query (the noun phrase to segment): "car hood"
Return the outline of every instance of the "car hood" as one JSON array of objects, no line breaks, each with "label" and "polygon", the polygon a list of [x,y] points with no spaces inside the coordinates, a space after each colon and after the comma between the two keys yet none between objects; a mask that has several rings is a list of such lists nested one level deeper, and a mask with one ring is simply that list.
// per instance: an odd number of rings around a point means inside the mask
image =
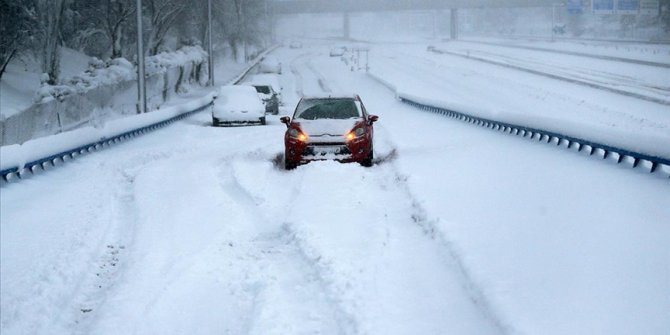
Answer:
[{"label": "car hood", "polygon": [[357,122],[361,121],[363,119],[358,118],[354,119],[349,119],[339,120],[335,119],[323,120],[306,120],[298,119],[294,121],[299,124],[300,128],[312,139],[320,137],[332,139],[335,138],[343,138],[344,135],[354,128]]}]

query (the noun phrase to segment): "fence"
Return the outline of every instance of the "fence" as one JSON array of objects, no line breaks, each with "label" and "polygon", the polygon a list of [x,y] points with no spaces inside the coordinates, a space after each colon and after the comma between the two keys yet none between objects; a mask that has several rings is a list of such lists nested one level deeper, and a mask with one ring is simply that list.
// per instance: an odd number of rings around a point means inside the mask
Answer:
[{"label": "fence", "polygon": [[[7,146],[3,149],[17,149],[10,154],[10,160],[5,156],[0,164],[0,184],[16,181],[65,162],[81,155],[99,150],[109,146],[135,137],[165,126],[206,109],[212,105],[213,92],[199,99],[196,99],[182,108],[173,107],[156,112],[137,115],[132,127],[122,126],[122,130],[110,136],[103,136],[98,132],[87,133],[82,131],[87,129],[79,129],[83,134],[62,134],[56,136],[69,135],[75,135],[76,141],[66,141],[59,149],[55,148],[44,150],[32,150],[41,147],[40,143],[43,139],[37,139],[22,145]],[[178,91],[181,85],[185,83],[183,79],[195,75],[197,81],[201,66],[192,63],[192,67],[187,66],[181,69],[179,74],[166,72],[163,83],[163,87],[174,88],[174,92],[165,90],[160,91],[163,100]],[[259,54],[246,69],[225,84],[238,84],[248,75],[267,54],[278,47],[274,46]],[[170,79],[179,78],[175,81]]]},{"label": "fence", "polygon": [[[38,103],[19,113],[0,121],[0,146],[22,143],[31,139],[56,134],[78,128],[85,125],[93,125],[113,117],[135,114],[137,110],[136,106],[137,98],[137,83],[134,79],[111,85],[100,86],[82,93],[76,93],[66,96],[63,100],[54,99],[44,103]],[[199,73],[207,68],[200,63],[189,62],[181,66],[171,67],[147,77],[147,100],[148,108],[154,109],[193,82],[199,84],[206,76]]]}]

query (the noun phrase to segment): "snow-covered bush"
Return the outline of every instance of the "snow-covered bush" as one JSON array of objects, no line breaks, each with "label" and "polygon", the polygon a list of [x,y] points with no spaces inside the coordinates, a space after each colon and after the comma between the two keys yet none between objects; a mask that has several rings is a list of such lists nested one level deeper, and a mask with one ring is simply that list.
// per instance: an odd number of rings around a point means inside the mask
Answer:
[{"label": "snow-covered bush", "polygon": [[[85,72],[63,80],[59,85],[50,85],[44,80],[36,93],[35,102],[42,103],[55,99],[61,101],[71,94],[80,93],[85,93],[95,88],[103,86],[113,86],[125,81],[131,81],[136,80],[136,70],[134,65],[124,58],[117,58],[104,62],[94,57],[89,63],[89,67]],[[207,59],[207,53],[199,46],[187,46],[173,52],[167,52],[146,58],[146,76],[165,73],[172,68],[187,68],[189,72],[198,64],[204,63]],[[180,91],[181,83],[177,83],[176,91]]]},{"label": "snow-covered bush", "polygon": [[197,64],[207,62],[207,52],[199,46],[185,46],[174,52],[165,52],[146,58],[146,68],[147,74],[162,72],[167,68],[183,66],[189,64]]},{"label": "snow-covered bush", "polygon": [[37,92],[35,101],[38,103],[43,103],[55,98],[61,101],[68,95],[76,93],[84,93],[97,87],[117,84],[123,81],[133,80],[135,77],[135,67],[130,62],[123,58],[112,59],[106,63],[94,58],[89,63],[89,68],[83,73],[64,80],[60,85],[50,85],[43,80],[41,86]]},{"label": "snow-covered bush", "polygon": [[[41,84],[34,96],[35,103],[0,123],[0,145],[19,143],[38,137],[64,132],[87,125],[99,126],[112,119],[137,113],[137,96],[136,67],[124,58],[117,58],[104,62],[96,58],[89,61],[87,69],[81,73],[63,80],[56,85],[48,85],[49,77],[46,73],[40,78]],[[191,85],[205,84],[201,79],[207,77],[200,72],[206,70],[207,55],[201,47],[186,47],[174,52],[160,54],[146,59],[151,68],[146,74],[146,89],[147,105],[149,110],[156,110],[166,101],[178,94],[187,92]]]}]

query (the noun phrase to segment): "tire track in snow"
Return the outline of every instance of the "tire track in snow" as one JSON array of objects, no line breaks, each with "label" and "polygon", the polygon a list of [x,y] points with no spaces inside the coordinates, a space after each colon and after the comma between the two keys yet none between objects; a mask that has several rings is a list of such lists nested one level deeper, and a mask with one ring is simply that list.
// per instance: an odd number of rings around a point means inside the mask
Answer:
[{"label": "tire track in snow", "polygon": [[[411,223],[418,226],[426,237],[442,251],[442,255],[449,267],[456,276],[461,287],[471,302],[479,311],[484,319],[488,321],[499,334],[508,334],[516,332],[512,326],[506,321],[498,309],[494,307],[465,264],[462,258],[448,238],[438,227],[435,220],[430,219],[429,215],[413,194],[405,176],[399,170],[394,161],[398,154],[397,148],[390,135],[385,131],[384,126],[380,126],[375,141],[383,140],[383,146],[388,153],[375,164],[376,168],[379,164],[388,162],[398,187],[412,205]],[[431,62],[429,59],[424,61]],[[377,143],[376,147],[380,147]]]},{"label": "tire track in snow", "polygon": [[[136,211],[133,187],[134,176],[123,172],[123,179],[117,192],[114,212],[116,213],[114,221],[126,231],[122,234],[109,232],[105,235],[112,235],[105,238],[106,244],[99,249],[104,250],[94,264],[98,268],[94,269],[95,277],[90,272],[84,280],[80,291],[74,299],[76,306],[80,306],[73,320],[75,320],[72,324],[73,333],[86,334],[90,333],[90,327],[97,314],[98,307],[104,304],[107,290],[113,287],[123,271],[127,255],[127,245],[132,241],[132,235],[126,232],[132,232],[136,219],[134,215]],[[109,228],[119,230],[117,226]]]},{"label": "tire track in snow", "polygon": [[[260,249],[259,262],[276,263],[285,264],[279,271],[267,273],[267,277],[275,279],[266,282],[260,293],[276,289],[283,280],[293,280],[292,284],[300,286],[300,290],[309,290],[308,296],[322,301],[314,301],[296,300],[288,302],[289,308],[293,304],[308,304],[312,307],[308,320],[298,319],[300,326],[311,329],[300,329],[304,332],[346,334],[356,334],[355,327],[355,318],[351,315],[347,314],[338,301],[333,295],[327,282],[313,261],[307,257],[299,246],[285,224],[276,225],[283,220],[271,220],[259,210],[258,197],[242,185],[237,177],[235,168],[228,158],[221,169],[219,182],[222,189],[232,197],[252,217],[255,224],[266,227],[279,226],[280,230],[273,229],[256,237],[249,242],[256,249]],[[275,327],[262,312],[270,310],[264,314],[276,314],[278,309],[275,305],[287,304],[287,301],[258,302],[262,299],[255,299],[252,316],[248,328],[248,334],[267,334],[271,327]],[[302,295],[293,289],[289,292],[282,292],[282,298],[297,299]],[[289,204],[298,195],[294,193],[286,199]],[[287,278],[286,273],[291,273],[299,278]],[[329,325],[329,316],[333,317],[335,325]],[[285,272],[287,267],[297,270]],[[285,295],[285,293],[294,294],[291,296]],[[319,307],[323,310],[314,310]],[[297,330],[291,329],[292,333]],[[292,327],[298,326],[294,323]]]},{"label": "tire track in snow", "polygon": [[291,60],[290,65],[291,71],[296,79],[295,82],[295,92],[300,97],[304,96],[305,92],[305,74],[299,69],[303,68],[307,69],[312,74],[316,81],[320,90],[326,93],[330,93],[333,91],[324,76],[318,71],[314,67],[310,59],[315,55],[311,53],[304,53]]},{"label": "tire track in snow", "polygon": [[509,322],[505,321],[500,312],[490,301],[465,264],[461,256],[442,230],[436,224],[438,221],[431,219],[427,212],[412,193],[407,182],[407,177],[399,172],[394,164],[392,164],[395,171],[397,179],[411,201],[414,212],[412,215],[413,222],[418,225],[429,239],[440,246],[445,252],[444,256],[455,268],[462,286],[467,293],[471,301],[481,312],[484,317],[498,330],[500,334],[511,334],[516,333],[514,329]]},{"label": "tire track in snow", "polygon": [[113,289],[125,270],[128,254],[132,247],[137,219],[137,206],[135,202],[135,180],[138,174],[149,165],[171,158],[173,154],[165,152],[166,153],[147,153],[134,156],[127,161],[114,164],[119,181],[117,189],[112,200],[113,213],[114,217],[98,247],[99,253],[98,259],[93,262],[95,267],[85,275],[77,293],[73,298],[73,306],[80,306],[72,313],[70,326],[75,334],[87,334],[91,332],[90,328],[95,321],[99,307],[105,304],[109,290]]},{"label": "tire track in snow", "polygon": [[324,92],[331,93],[332,91],[328,83],[322,74],[315,69],[311,61],[312,60],[308,60],[306,64],[307,68],[314,73],[314,74],[317,78],[317,83],[318,81],[319,86]]},{"label": "tire track in snow", "polygon": [[296,58],[292,59],[289,65],[291,71],[295,78],[294,84],[294,88],[295,92],[299,99],[304,95],[303,84],[303,80],[304,80],[302,75],[298,69],[297,64],[301,58],[310,55],[306,53],[300,55]]},{"label": "tire track in snow", "polygon": [[389,163],[400,188],[411,202],[413,211],[412,216],[413,223],[419,226],[423,232],[433,243],[437,243],[444,251],[444,256],[449,264],[453,264],[458,275],[463,288],[467,293],[473,304],[479,308],[485,318],[498,330],[500,334],[509,334],[514,333],[513,327],[502,317],[500,312],[493,306],[463,261],[461,256],[447,237],[436,224],[437,223],[434,219],[430,219],[429,215],[412,192],[408,181],[408,177],[400,172],[398,166],[394,162],[399,153],[397,148],[390,135],[383,126],[377,130],[378,134],[377,139],[381,138],[384,142],[383,146],[388,152],[378,158],[380,159],[374,163],[376,165]]},{"label": "tire track in snow", "polygon": [[[461,290],[463,285],[452,278],[455,271],[452,261],[442,262],[443,254],[438,251],[442,246],[422,242],[426,237],[422,227],[418,225],[415,204],[399,188],[403,180],[389,180],[387,174],[394,171],[388,165],[373,167],[377,171],[365,170],[361,176],[348,168],[362,169],[352,164],[332,178],[334,182],[344,175],[349,175],[348,183],[363,183],[370,194],[345,200],[339,197],[330,200],[324,196],[325,205],[311,200],[312,188],[324,187],[328,189],[339,187],[327,181],[322,185],[315,185],[317,175],[333,173],[342,166],[332,166],[332,170],[322,172],[307,165],[300,171],[309,176],[309,180],[299,185],[301,195],[288,210],[288,219],[285,227],[307,258],[314,262],[324,278],[328,278],[349,314],[357,316],[357,334],[384,333],[395,327],[420,327],[416,333],[431,333],[437,329],[492,334],[503,334],[495,325],[476,324],[458,325],[451,316],[438,320],[430,314],[464,309],[457,313],[465,318],[479,318],[477,310],[482,306],[472,303],[475,308],[465,305],[477,300],[470,297],[471,291],[458,297],[452,295],[453,290]],[[336,208],[349,208],[354,214],[344,215],[336,221],[319,219],[315,213],[328,212],[328,207],[342,200]],[[411,315],[414,320],[398,321],[401,314]],[[418,315],[414,306],[423,306],[426,315]],[[366,215],[356,209],[360,203],[366,204]],[[375,207],[367,199],[373,195],[378,203]],[[429,273],[432,278],[427,281],[424,276]],[[402,301],[411,301],[410,305],[403,305]],[[378,194],[373,190],[380,190],[386,195]],[[305,206],[314,208],[310,210],[302,210]],[[335,225],[340,226],[335,230],[330,226]]]}]

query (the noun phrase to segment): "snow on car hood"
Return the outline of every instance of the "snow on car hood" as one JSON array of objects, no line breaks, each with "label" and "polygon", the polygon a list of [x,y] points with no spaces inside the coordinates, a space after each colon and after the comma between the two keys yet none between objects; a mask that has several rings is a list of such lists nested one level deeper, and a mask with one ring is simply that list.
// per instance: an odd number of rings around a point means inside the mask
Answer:
[{"label": "snow on car hood", "polygon": [[351,130],[352,130],[356,123],[362,119],[360,118],[352,118],[350,119],[327,119],[313,120],[295,119],[294,121],[299,124],[301,129],[309,136],[312,137],[328,135],[341,137]]}]

